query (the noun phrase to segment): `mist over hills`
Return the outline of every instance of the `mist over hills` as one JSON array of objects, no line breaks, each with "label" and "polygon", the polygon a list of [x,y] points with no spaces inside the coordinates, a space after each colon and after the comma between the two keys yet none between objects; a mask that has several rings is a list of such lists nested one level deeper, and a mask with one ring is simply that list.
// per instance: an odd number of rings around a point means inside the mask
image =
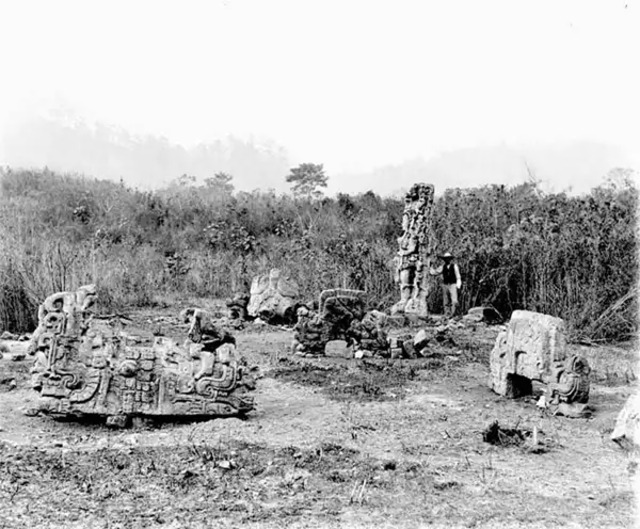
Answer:
[{"label": "mist over hills", "polygon": [[184,174],[193,175],[200,179],[210,177],[219,171],[233,175],[235,188],[246,190],[258,188],[285,188],[284,176],[288,173],[289,165],[285,150],[272,142],[258,142],[252,139],[241,139],[233,136],[188,148],[169,142],[166,138],[150,135],[136,136],[121,128],[100,123],[90,124],[68,116],[61,119],[35,117],[13,124],[4,134],[4,163],[16,167],[47,167],[52,170],[62,172],[75,172],[98,178],[116,180],[123,179],[127,184],[144,189],[155,189]]},{"label": "mist over hills", "polygon": [[490,184],[514,185],[533,179],[540,181],[541,187],[550,192],[567,191],[574,194],[586,192],[603,182],[605,176],[615,167],[630,167],[633,161],[620,149],[609,145],[592,142],[568,142],[563,144],[530,146],[519,148],[503,145],[457,149],[442,153],[427,160],[420,158],[378,168],[366,173],[340,176],[340,190],[344,192],[357,192],[372,186],[381,194],[400,194],[414,182],[422,181],[433,183],[437,194],[448,188],[466,188]]},{"label": "mist over hills", "polygon": [[[202,180],[220,171],[232,174],[234,187],[239,190],[272,189],[279,193],[289,191],[285,180],[290,168],[302,162],[324,163],[326,160],[292,160],[285,148],[270,140],[243,139],[232,136],[188,148],[171,142],[165,138],[151,135],[137,136],[119,127],[100,123],[88,123],[70,114],[45,117],[39,116],[15,122],[5,129],[0,146],[1,163],[14,167],[47,167],[53,171],[81,173],[92,177],[126,181],[129,185],[143,189],[159,188],[186,173]],[[359,193],[371,190],[382,195],[398,195],[418,181],[434,183],[437,194],[448,188],[481,186],[490,183],[512,185],[534,178],[540,181],[543,188],[550,191],[586,192],[603,181],[604,176],[614,167],[632,167],[632,160],[620,149],[606,144],[582,141],[556,144],[516,147],[509,145],[484,146],[452,150],[438,154],[426,160],[420,157],[358,173],[332,171],[331,164],[324,164],[329,180],[328,194],[342,193]]]}]

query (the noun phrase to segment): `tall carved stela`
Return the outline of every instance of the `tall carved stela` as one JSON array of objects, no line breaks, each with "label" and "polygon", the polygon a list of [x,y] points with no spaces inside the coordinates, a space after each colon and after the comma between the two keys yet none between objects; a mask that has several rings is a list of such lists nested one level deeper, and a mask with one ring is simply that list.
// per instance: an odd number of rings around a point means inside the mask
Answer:
[{"label": "tall carved stela", "polygon": [[391,309],[391,314],[414,314],[421,317],[426,317],[428,313],[426,300],[428,292],[427,273],[430,263],[432,248],[431,220],[434,196],[434,186],[430,184],[420,183],[414,184],[405,197],[405,203],[402,221],[403,235],[398,239],[399,249],[395,258],[395,280],[400,286],[401,299]]}]

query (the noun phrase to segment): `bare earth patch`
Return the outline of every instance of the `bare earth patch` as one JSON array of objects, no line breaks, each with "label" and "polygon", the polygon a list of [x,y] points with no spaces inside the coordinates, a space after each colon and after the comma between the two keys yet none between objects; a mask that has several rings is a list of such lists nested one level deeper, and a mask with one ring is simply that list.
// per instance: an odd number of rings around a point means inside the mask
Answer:
[{"label": "bare earth patch", "polygon": [[[532,399],[506,400],[487,389],[489,353],[498,329],[480,326],[459,330],[454,345],[440,347],[431,359],[362,362],[349,359],[337,348],[327,359],[295,359],[288,354],[292,332],[273,328],[237,330],[238,348],[261,373],[256,392],[257,409],[245,419],[222,419],[193,423],[165,423],[142,430],[110,430],[103,425],[52,421],[49,417],[26,417],[21,411],[35,403],[36,394],[28,388],[29,359],[13,362],[9,353],[0,362],[0,527],[397,527],[633,527],[635,508],[633,483],[637,478],[635,457],[620,450],[608,437],[626,397],[634,390],[633,354],[622,367],[605,361],[614,349],[592,348],[589,353],[598,358],[590,401],[597,411],[591,419],[569,419],[542,414]],[[523,445],[503,446],[483,442],[483,430],[496,419],[503,427],[539,432],[546,449],[534,454]],[[163,314],[139,316],[135,333],[146,334]],[[180,325],[170,322],[164,326],[179,335]]]}]

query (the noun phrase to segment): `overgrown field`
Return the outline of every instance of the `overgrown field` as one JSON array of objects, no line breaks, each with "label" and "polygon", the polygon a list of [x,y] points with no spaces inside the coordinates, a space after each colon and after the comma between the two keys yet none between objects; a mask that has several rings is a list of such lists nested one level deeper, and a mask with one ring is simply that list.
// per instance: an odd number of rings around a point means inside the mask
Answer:
[{"label": "overgrown field", "polygon": [[[388,309],[399,296],[392,278],[392,263],[401,229],[402,199],[380,197],[371,192],[312,201],[263,191],[235,192],[228,178],[213,178],[199,186],[186,176],[158,192],[141,192],[116,183],[48,172],[4,169],[0,174],[0,329],[18,331],[33,329],[38,305],[48,294],[93,282],[98,285],[104,311],[169,302],[176,296],[227,297],[238,291],[246,291],[253,276],[279,266],[301,285],[306,300],[314,299],[324,288],[349,287],[367,290],[370,308]],[[461,310],[481,304],[491,304],[507,317],[513,309],[528,309],[565,317],[574,333],[591,339],[623,340],[637,329],[635,283],[638,271],[638,248],[635,234],[638,191],[627,178],[598,187],[585,197],[542,193],[534,183],[511,187],[493,186],[464,190],[437,190],[433,222],[435,252],[450,250],[459,257],[464,283],[461,293]],[[429,300],[431,311],[440,311],[441,298],[435,287]]]}]

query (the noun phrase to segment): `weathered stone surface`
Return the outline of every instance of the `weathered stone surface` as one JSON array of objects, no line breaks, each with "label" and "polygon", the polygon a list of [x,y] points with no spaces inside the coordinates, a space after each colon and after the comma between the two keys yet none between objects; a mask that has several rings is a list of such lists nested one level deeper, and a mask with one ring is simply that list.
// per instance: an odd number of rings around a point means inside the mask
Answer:
[{"label": "weathered stone surface", "polygon": [[414,347],[417,351],[421,351],[422,349],[426,348],[431,337],[430,336],[425,329],[420,329],[416,334],[413,341]]},{"label": "weathered stone surface", "polygon": [[328,342],[334,340],[345,340],[349,346],[354,343],[355,333],[351,333],[352,322],[363,320],[365,313],[364,291],[348,289],[330,289],[322,292],[319,297],[317,312],[305,307],[300,307],[297,312],[298,320],[294,328],[294,350],[299,354],[323,355]]},{"label": "weathered stone surface", "polygon": [[226,305],[228,309],[229,313],[229,318],[232,320],[243,320],[247,319],[247,309],[250,297],[246,294],[238,293],[233,296],[235,297],[226,300]]},{"label": "weathered stone surface", "polygon": [[402,350],[403,357],[413,359],[416,357],[416,352],[415,348],[413,344],[414,337],[410,334],[398,336],[397,340],[398,344]]},{"label": "weathered stone surface", "polygon": [[272,269],[269,273],[258,276],[253,280],[250,291],[250,299],[247,308],[248,315],[254,318],[260,318],[268,323],[290,323],[294,321],[299,298],[299,288],[295,282],[282,276],[280,270]]},{"label": "weathered stone surface", "polygon": [[357,352],[361,350],[369,352],[374,356],[389,357],[389,344],[387,332],[387,327],[388,317],[383,313],[379,311],[370,311],[359,321],[354,319],[349,328],[347,334],[354,346],[354,356],[358,358]]},{"label": "weathered stone surface", "polygon": [[611,440],[617,443],[621,446],[628,449],[640,449],[640,392],[636,392],[628,398],[624,406],[618,415],[616,420],[615,427],[611,435]]},{"label": "weathered stone surface", "polygon": [[348,289],[330,289],[322,292],[319,297],[319,313],[320,317],[327,325],[326,327],[329,332],[328,340],[346,339],[346,334],[353,320],[361,320],[365,314],[365,310],[364,291]]},{"label": "weathered stone surface", "polygon": [[590,369],[586,360],[578,356],[567,356],[563,319],[528,311],[514,311],[506,331],[499,333],[490,359],[491,371],[490,387],[498,394],[513,398],[532,393],[532,381],[540,381],[547,385],[547,402],[549,407],[564,403],[562,410],[569,411],[566,404],[575,404],[577,414],[585,411],[581,405],[588,401]]},{"label": "weathered stone surface", "polygon": [[96,285],[86,285],[81,287],[75,292],[59,292],[48,296],[38,309],[38,326],[32,335],[27,351],[33,356],[37,350],[41,350],[47,347],[53,336],[61,335],[67,325],[78,333],[85,333],[92,319],[91,309],[97,298]]},{"label": "weathered stone surface", "polygon": [[133,417],[190,416],[227,416],[245,413],[253,409],[253,398],[246,393],[255,386],[243,360],[236,356],[233,337],[224,331],[216,328],[208,314],[200,309],[189,309],[182,314],[191,324],[189,337],[183,345],[162,337],[155,338],[152,347],[128,346],[119,317],[107,323],[93,319],[87,299],[87,292],[96,292],[82,288],[77,293],[60,293],[47,299],[39,311],[40,323],[31,345],[35,355],[35,362],[32,371],[32,385],[40,394],[39,411],[61,416],[104,416],[111,425],[123,424]]},{"label": "weathered stone surface", "polygon": [[429,268],[432,250],[432,243],[431,222],[434,194],[434,189],[433,185],[421,183],[413,185],[405,197],[405,204],[402,221],[403,234],[398,240],[399,249],[395,258],[396,269],[395,280],[400,286],[401,300],[391,308],[391,314],[413,314],[425,318],[428,314],[426,301],[428,293],[427,275],[425,271]]},{"label": "weathered stone surface", "polygon": [[502,322],[502,317],[499,312],[492,307],[472,307],[462,319],[468,323],[478,323],[483,322],[491,324]]}]

